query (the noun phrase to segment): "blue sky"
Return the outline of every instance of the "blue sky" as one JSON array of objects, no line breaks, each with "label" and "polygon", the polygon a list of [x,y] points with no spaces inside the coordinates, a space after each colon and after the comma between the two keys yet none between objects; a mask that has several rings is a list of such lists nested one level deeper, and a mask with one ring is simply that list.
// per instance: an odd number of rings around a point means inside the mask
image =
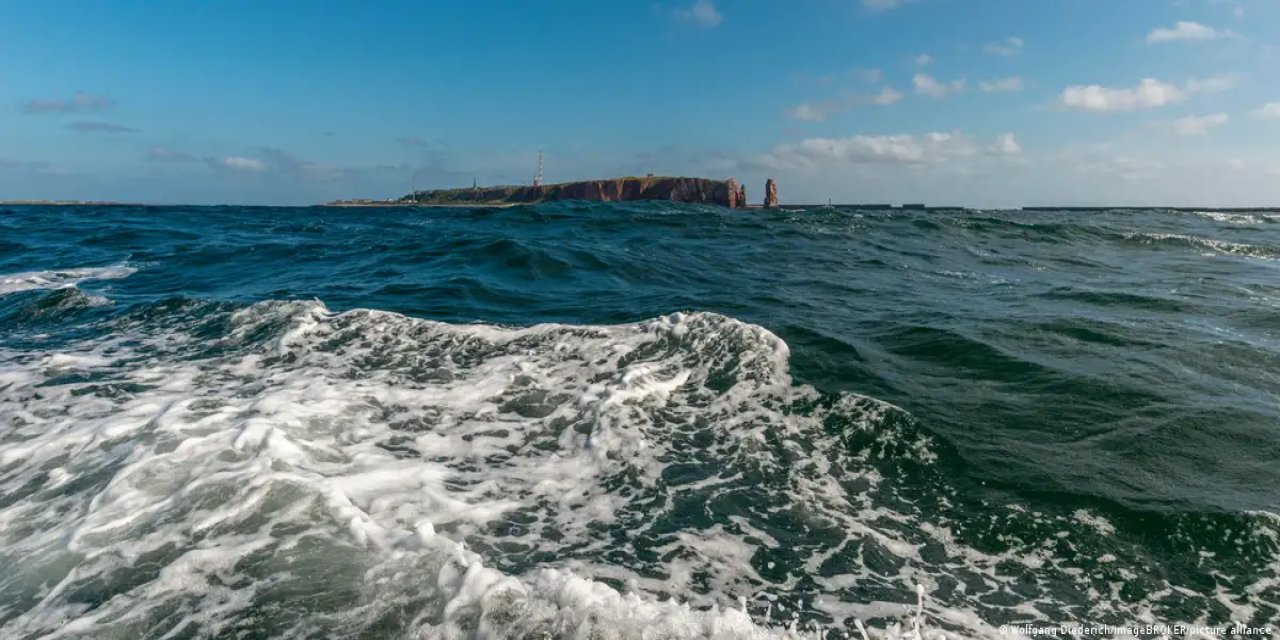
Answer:
[{"label": "blue sky", "polygon": [[642,173],[737,177],[758,201],[766,176],[778,178],[784,202],[922,202],[979,206],[1095,203],[1280,206],[1280,0],[775,0],[375,2],[43,2],[0,3],[0,198],[112,199],[164,203],[310,204],[340,197],[392,197],[419,188],[530,181],[543,148],[549,182]]}]

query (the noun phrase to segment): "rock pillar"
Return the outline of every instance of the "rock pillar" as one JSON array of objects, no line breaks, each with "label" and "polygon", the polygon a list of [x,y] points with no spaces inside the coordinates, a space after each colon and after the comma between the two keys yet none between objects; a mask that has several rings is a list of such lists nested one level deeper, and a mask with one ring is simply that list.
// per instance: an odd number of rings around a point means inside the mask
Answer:
[{"label": "rock pillar", "polygon": [[779,206],[776,181],[772,178],[766,180],[765,191],[765,196],[763,206],[767,208],[773,208]]}]

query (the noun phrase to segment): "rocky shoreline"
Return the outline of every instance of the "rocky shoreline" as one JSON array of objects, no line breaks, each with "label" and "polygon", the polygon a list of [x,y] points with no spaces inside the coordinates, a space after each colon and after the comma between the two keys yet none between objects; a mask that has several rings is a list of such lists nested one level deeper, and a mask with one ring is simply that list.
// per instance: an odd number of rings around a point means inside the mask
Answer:
[{"label": "rocky shoreline", "polygon": [[[648,176],[644,177],[627,177],[533,186],[498,186],[416,191],[395,200],[380,201],[364,200],[349,200],[330,202],[331,206],[507,206],[565,200],[577,200],[607,202],[634,201],[664,201],[718,205],[733,209],[747,208],[746,189],[734,179],[718,180],[705,178]],[[776,186],[771,178],[766,189],[765,207],[777,206]]]}]

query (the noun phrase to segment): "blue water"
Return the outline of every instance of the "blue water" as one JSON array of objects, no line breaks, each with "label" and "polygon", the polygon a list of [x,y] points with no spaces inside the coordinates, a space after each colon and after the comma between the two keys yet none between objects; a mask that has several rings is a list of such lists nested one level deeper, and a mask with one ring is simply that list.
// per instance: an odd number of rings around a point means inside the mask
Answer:
[{"label": "blue water", "polygon": [[921,585],[923,634],[1001,638],[1000,624],[1270,623],[1280,616],[1280,213],[1068,212],[737,211],[662,203],[557,203],[531,207],[463,209],[180,207],[7,207],[0,215],[0,635],[16,637],[639,637],[853,636],[858,619],[876,636],[912,623]]}]

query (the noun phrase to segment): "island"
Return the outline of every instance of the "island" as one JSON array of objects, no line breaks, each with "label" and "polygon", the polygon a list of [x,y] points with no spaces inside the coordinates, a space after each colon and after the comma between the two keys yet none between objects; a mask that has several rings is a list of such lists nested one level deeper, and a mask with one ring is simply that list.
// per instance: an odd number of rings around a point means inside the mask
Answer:
[{"label": "island", "polygon": [[[331,202],[330,206],[505,206],[567,200],[609,202],[649,200],[718,205],[732,209],[747,208],[745,187],[732,178],[725,180],[689,177],[647,176],[643,177],[624,177],[553,184],[491,186],[415,191],[400,198],[386,201],[346,200]],[[776,188],[770,178],[764,206],[777,206]]]}]

